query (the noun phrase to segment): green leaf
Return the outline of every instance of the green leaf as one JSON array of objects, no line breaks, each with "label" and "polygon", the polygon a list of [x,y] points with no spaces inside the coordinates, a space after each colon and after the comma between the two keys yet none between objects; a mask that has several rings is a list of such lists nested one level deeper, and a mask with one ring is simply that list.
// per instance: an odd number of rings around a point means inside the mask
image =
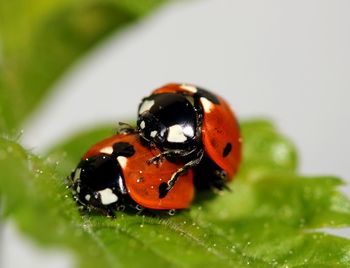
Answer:
[{"label": "green leaf", "polygon": [[11,130],[19,126],[23,121],[33,110],[45,95],[57,78],[65,72],[70,65],[90,49],[99,41],[114,31],[119,30],[135,21],[155,8],[165,0],[120,0],[86,1],[56,0],[44,1],[6,0],[0,2],[0,131]]},{"label": "green leaf", "polygon": [[243,142],[244,146],[244,163],[240,171],[249,173],[249,177],[253,178],[261,176],[265,172],[281,172],[285,173],[287,172],[294,173],[296,170],[298,161],[295,147],[287,138],[279,134],[271,122],[264,120],[250,120],[243,123],[242,128],[242,134],[244,138]]},{"label": "green leaf", "polygon": [[239,174],[230,186],[233,191],[220,194],[205,192],[199,192],[193,205],[189,209],[178,211],[174,217],[164,213],[142,214],[118,212],[116,220],[100,215],[80,215],[65,185],[65,177],[78,162],[79,158],[90,145],[109,134],[111,128],[104,128],[83,132],[53,149],[47,158],[40,159],[27,152],[15,142],[4,138],[0,140],[0,168],[2,172],[0,183],[0,196],[5,208],[4,216],[15,219],[21,230],[45,245],[53,245],[71,249],[77,258],[80,267],[149,267],[204,267],[350,267],[350,240],[323,233],[319,228],[328,227],[342,227],[350,225],[350,201],[336,188],[343,182],[335,177],[304,177],[296,174],[297,158],[295,149],[289,140],[279,134],[271,123],[257,120],[242,123],[242,132],[244,136],[244,161]]}]

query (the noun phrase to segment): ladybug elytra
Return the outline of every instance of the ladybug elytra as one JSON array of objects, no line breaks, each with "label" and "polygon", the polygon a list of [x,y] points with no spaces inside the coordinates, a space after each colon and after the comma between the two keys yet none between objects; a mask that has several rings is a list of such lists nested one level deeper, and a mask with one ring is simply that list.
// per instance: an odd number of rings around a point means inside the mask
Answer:
[{"label": "ladybug elytra", "polygon": [[174,186],[179,177],[191,168],[203,166],[203,163],[217,167],[215,172],[211,172],[204,178],[199,178],[199,180],[208,180],[213,182],[212,184],[221,188],[225,187],[227,181],[231,180],[238,169],[241,158],[241,140],[238,122],[233,112],[225,100],[221,97],[206,90],[190,84],[168,84],[153,91],[150,96],[143,99],[138,110],[137,129],[142,139],[151,147],[158,147],[162,152],[151,160],[157,162],[165,158],[181,158],[185,162],[181,168],[174,172],[169,180],[161,184],[159,189],[160,193],[160,197],[165,197]]},{"label": "ladybug elytra", "polygon": [[163,181],[167,181],[171,174],[179,168],[179,164],[165,161],[160,165],[149,165],[148,160],[160,152],[157,148],[151,149],[142,145],[137,134],[118,134],[97,143],[93,146],[85,153],[77,167],[72,173],[70,177],[75,198],[77,202],[85,206],[105,211],[109,214],[113,215],[113,211],[128,206],[136,208],[141,207],[157,210],[179,209],[186,208],[190,205],[194,195],[193,174],[191,170],[182,176],[172,191],[166,197],[160,200],[158,190],[159,186]]}]

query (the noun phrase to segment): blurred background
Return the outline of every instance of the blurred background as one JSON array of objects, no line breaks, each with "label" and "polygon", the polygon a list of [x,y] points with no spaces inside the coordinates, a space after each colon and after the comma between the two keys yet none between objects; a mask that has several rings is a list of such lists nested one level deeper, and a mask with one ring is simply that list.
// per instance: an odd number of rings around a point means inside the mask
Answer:
[{"label": "blurred background", "polygon": [[[106,122],[116,122],[135,118],[137,106],[141,98],[155,88],[169,82],[187,82],[194,83],[214,91],[226,98],[240,118],[263,117],[271,118],[282,132],[291,138],[299,149],[301,174],[336,174],[350,183],[350,171],[348,155],[350,151],[350,48],[350,2],[338,0],[281,1],[273,0],[262,1],[208,0],[189,1],[173,1],[117,35],[112,35],[72,67],[55,85],[55,89],[23,126],[22,144],[39,153],[60,140],[83,128]],[[41,250],[18,234],[11,223],[6,223],[3,234],[3,258],[0,262],[1,267],[19,267],[24,261],[28,267],[71,267],[72,261],[68,253]],[[350,197],[350,190],[345,186],[344,190]],[[341,235],[348,235],[345,230]]]}]

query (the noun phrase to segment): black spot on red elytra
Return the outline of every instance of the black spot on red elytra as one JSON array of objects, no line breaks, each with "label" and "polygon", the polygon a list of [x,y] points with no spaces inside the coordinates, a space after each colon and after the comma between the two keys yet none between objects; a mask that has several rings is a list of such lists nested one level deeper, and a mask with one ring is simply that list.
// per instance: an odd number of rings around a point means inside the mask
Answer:
[{"label": "black spot on red elytra", "polygon": [[130,157],[134,155],[135,154],[135,150],[133,145],[127,142],[118,142],[113,144],[113,156],[121,156]]},{"label": "black spot on red elytra", "polygon": [[227,143],[223,151],[223,157],[227,157],[231,151],[232,149],[232,145],[231,143]]}]

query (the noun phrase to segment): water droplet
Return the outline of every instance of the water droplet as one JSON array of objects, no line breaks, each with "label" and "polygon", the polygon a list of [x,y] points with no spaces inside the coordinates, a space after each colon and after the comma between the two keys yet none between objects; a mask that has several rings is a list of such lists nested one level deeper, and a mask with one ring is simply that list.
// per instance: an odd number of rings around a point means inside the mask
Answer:
[{"label": "water droplet", "polygon": [[141,178],[139,178],[135,181],[138,183],[140,183],[144,182],[144,180],[141,176]]}]

